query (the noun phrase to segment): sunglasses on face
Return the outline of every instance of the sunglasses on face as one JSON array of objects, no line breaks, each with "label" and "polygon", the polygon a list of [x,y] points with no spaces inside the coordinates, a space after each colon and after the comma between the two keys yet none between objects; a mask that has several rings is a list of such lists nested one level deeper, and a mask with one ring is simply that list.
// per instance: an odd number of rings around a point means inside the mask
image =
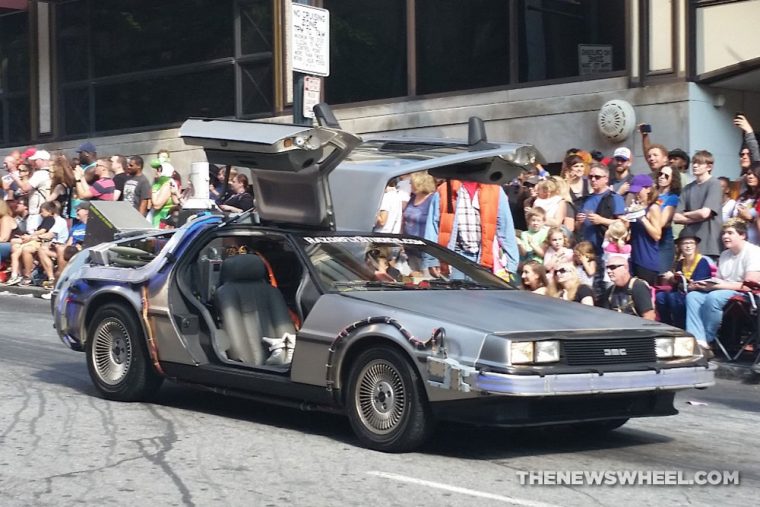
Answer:
[{"label": "sunglasses on face", "polygon": [[613,271],[623,266],[623,264],[610,264],[612,265],[607,265],[606,268],[609,271]]},{"label": "sunglasses on face", "polygon": [[555,271],[555,275],[564,274],[569,272],[569,270],[565,268],[560,268],[556,270]]},{"label": "sunglasses on face", "polygon": [[748,157],[750,156],[750,152],[748,151],[743,151],[739,153],[740,158],[741,157]]},{"label": "sunglasses on face", "polygon": [[671,177],[672,176],[666,173],[659,173],[658,176],[660,178],[665,178],[670,179]]},{"label": "sunglasses on face", "polygon": [[605,175],[604,175],[593,174],[589,175],[589,178],[593,180],[600,179],[602,179],[606,177]]}]

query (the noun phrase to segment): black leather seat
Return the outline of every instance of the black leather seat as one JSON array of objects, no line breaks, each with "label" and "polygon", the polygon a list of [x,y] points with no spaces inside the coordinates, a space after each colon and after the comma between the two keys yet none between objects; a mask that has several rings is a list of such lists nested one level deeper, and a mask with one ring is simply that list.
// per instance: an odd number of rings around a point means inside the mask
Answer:
[{"label": "black leather seat", "polygon": [[253,365],[263,365],[269,354],[262,340],[263,337],[280,338],[286,333],[295,333],[295,329],[283,297],[280,291],[269,284],[266,266],[260,257],[254,254],[232,256],[224,260],[221,267],[220,284],[214,296],[214,305],[221,319],[222,327],[228,336],[230,344],[227,354],[228,358]]}]

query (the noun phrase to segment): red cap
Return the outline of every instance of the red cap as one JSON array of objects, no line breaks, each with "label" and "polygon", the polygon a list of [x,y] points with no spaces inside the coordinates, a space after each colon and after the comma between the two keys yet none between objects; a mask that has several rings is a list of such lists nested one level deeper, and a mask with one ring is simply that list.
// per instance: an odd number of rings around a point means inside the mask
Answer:
[{"label": "red cap", "polygon": [[27,149],[22,153],[22,159],[27,159],[36,153],[37,149],[35,147],[31,147]]}]

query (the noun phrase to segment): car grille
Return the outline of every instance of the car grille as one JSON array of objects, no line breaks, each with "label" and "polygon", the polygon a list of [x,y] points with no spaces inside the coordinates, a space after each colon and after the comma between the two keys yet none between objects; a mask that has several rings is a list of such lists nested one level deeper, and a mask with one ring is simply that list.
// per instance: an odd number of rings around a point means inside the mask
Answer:
[{"label": "car grille", "polygon": [[645,362],[656,362],[655,339],[651,338],[638,338],[595,340],[568,340],[563,342],[563,350],[567,365],[577,366],[615,364],[621,364]]}]

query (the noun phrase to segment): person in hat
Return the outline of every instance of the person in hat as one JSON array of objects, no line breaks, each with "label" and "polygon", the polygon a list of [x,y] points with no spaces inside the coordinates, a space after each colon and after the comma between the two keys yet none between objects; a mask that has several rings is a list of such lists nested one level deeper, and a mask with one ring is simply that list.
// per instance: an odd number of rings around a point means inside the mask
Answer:
[{"label": "person in hat", "polygon": [[688,169],[690,162],[690,158],[686,152],[679,148],[677,148],[668,152],[668,165],[676,171],[679,176],[680,184],[680,188],[684,188],[689,181]]},{"label": "person in hat", "polygon": [[158,227],[163,219],[167,218],[172,208],[179,203],[179,198],[176,185],[172,178],[174,171],[174,167],[168,162],[163,162],[157,170],[157,173],[151,188],[152,223],[154,227]]},{"label": "person in hat", "polygon": [[90,169],[94,168],[96,166],[97,156],[96,148],[94,144],[88,141],[83,143],[78,147],[77,151],[79,162],[79,164],[85,172]]},{"label": "person in hat", "polygon": [[38,150],[29,158],[34,170],[28,180],[23,180],[18,173],[12,175],[15,182],[21,191],[28,193],[29,197],[28,205],[29,209],[29,216],[27,220],[28,230],[34,230],[39,226],[42,221],[40,210],[41,205],[49,199],[51,190],[52,182],[50,171],[51,160],[51,156],[49,152],[45,150]]},{"label": "person in hat", "polygon": [[687,287],[694,282],[709,279],[711,275],[711,266],[707,258],[702,256],[698,247],[700,238],[691,234],[682,232],[676,240],[676,245],[678,258],[671,271],[668,271],[662,275],[660,285],[665,289],[657,292],[655,300],[657,312],[661,322],[684,329],[686,325],[686,295]]},{"label": "person in hat", "polygon": [[630,182],[633,177],[631,172],[632,158],[632,153],[630,149],[626,147],[618,147],[613,154],[613,159],[614,175],[610,180],[610,184],[615,192],[621,195],[628,194]]},{"label": "person in hat", "polygon": [[631,262],[633,275],[645,281],[651,285],[655,285],[659,271],[659,247],[658,243],[662,235],[660,206],[657,202],[658,194],[651,176],[644,174],[637,174],[631,180],[629,193],[633,195],[633,202],[625,218],[629,222],[631,233]]}]

